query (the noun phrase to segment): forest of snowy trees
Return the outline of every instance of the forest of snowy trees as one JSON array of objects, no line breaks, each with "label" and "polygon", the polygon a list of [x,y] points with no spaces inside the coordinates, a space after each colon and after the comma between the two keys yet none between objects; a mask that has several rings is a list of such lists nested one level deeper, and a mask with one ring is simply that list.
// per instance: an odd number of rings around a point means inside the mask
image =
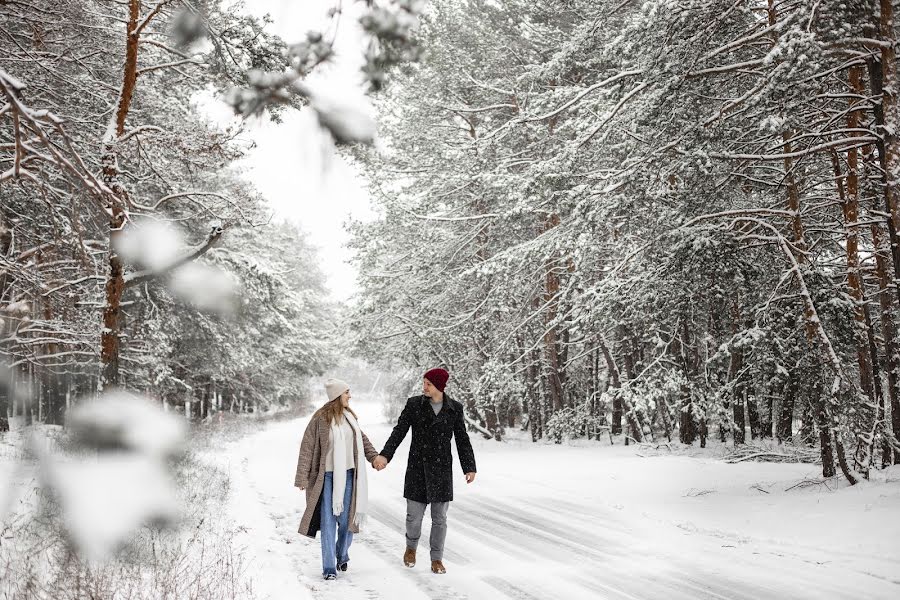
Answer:
[{"label": "forest of snowy trees", "polygon": [[693,0],[685,2],[464,0],[430,5],[419,36],[427,55],[389,87],[378,103],[384,151],[360,150],[380,219],[356,225],[354,242],[364,291],[355,318],[369,352],[401,364],[443,364],[452,371],[454,390],[480,428],[499,439],[508,427],[526,426],[534,439],[574,437],[693,442],[715,437],[743,445],[749,436],[819,447],[825,476],[841,471],[852,483],[876,467],[900,461],[900,371],[897,330],[900,208],[896,37],[891,2]]},{"label": "forest of snowy trees", "polygon": [[707,441],[708,436],[745,444],[748,436],[819,447],[825,476],[840,470],[852,481],[878,466],[900,461],[900,370],[896,318],[900,269],[900,148],[893,7],[890,2],[752,1],[633,2],[406,1],[372,9],[360,23],[374,41],[363,57],[364,80],[377,99],[380,144],[369,124],[332,110],[302,78],[330,59],[330,44],[318,33],[291,47],[265,31],[264,23],[223,2],[128,1],[54,2],[0,2],[0,195],[2,351],[8,365],[0,391],[0,430],[10,414],[57,424],[73,399],[115,386],[149,392],[199,418],[224,407],[239,411],[291,401],[298,378],[322,372],[331,360],[323,332],[334,322],[313,251],[291,227],[273,224],[262,199],[232,166],[246,152],[238,126],[224,129],[209,122],[199,105],[209,95],[224,97],[245,117],[311,104],[338,144],[349,142],[370,183],[380,218],[353,227],[362,290],[352,323],[364,353],[397,368],[446,365],[473,427],[500,440],[508,427],[524,427],[535,438]]}]

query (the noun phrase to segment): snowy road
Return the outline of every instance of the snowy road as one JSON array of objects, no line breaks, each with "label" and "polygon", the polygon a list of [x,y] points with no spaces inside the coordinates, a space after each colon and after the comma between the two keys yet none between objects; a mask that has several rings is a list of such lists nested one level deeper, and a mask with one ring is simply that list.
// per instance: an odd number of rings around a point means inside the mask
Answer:
[{"label": "snowy road", "polygon": [[[419,550],[419,564],[411,570],[402,566],[405,501],[401,498],[408,438],[386,471],[370,473],[371,518],[368,528],[353,541],[350,570],[335,582],[322,581],[319,544],[295,533],[304,505],[303,493],[291,486],[299,444],[307,419],[278,423],[229,446],[222,457],[232,470],[232,513],[243,529],[239,541],[246,548],[258,596],[274,598],[369,599],[419,598],[608,599],[614,600],[675,599],[754,600],[764,598],[900,598],[896,556],[845,547],[840,554],[817,547],[820,538],[760,541],[729,529],[704,526],[730,510],[760,511],[753,519],[801,521],[800,513],[810,511],[789,503],[776,506],[780,512],[797,513],[766,516],[772,505],[754,505],[756,498],[707,502],[714,492],[703,478],[719,480],[718,465],[706,465],[695,459],[649,461],[613,453],[608,457],[591,448],[474,441],[479,470],[478,480],[468,487],[457,471],[455,502],[451,505],[445,562],[448,575],[432,575],[427,560],[428,516]],[[372,443],[379,449],[391,429],[380,416],[380,407],[353,400]],[[691,480],[697,492],[677,495],[684,503],[665,501],[667,479],[684,479],[684,470],[699,462],[708,470]],[[767,465],[776,468],[810,469],[801,465]],[[738,466],[723,465],[737,476]],[[660,493],[665,507],[651,496]],[[759,530],[748,520],[748,530]]]}]

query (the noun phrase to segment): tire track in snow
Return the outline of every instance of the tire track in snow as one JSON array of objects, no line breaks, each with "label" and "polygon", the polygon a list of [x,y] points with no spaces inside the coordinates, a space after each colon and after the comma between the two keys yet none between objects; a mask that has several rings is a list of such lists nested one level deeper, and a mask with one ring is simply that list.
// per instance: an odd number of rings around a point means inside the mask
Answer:
[{"label": "tire track in snow", "polygon": [[[462,501],[458,511],[468,517],[459,520],[464,530],[476,534],[467,536],[474,539],[483,538],[485,533],[491,534],[494,544],[498,539],[515,549],[518,554],[528,561],[536,562],[536,568],[546,568],[547,559],[569,567],[594,564],[592,559],[601,562],[618,561],[619,557],[592,547],[565,539],[566,532],[553,530],[544,531],[526,522],[522,523],[499,515],[487,513],[468,506],[468,502]],[[607,598],[611,592],[623,600],[636,600],[624,588],[629,584],[616,575],[615,582],[604,583],[599,579],[604,572],[597,568],[594,572],[598,580],[583,577],[570,579],[568,583],[576,585],[581,592],[602,592],[600,597]],[[490,576],[483,579],[498,591],[507,590],[516,593],[520,588],[495,576]],[[548,543],[566,551],[564,554],[546,552]],[[611,575],[616,571],[609,569],[606,574]],[[522,596],[511,596],[517,598]]]},{"label": "tire track in snow", "polygon": [[486,583],[498,591],[510,598],[514,598],[518,600],[544,600],[547,596],[536,596],[529,592],[501,578],[493,576],[489,576],[482,578]]},{"label": "tire track in snow", "polygon": [[[644,598],[658,597],[663,592],[670,598],[673,593],[686,600],[697,599],[720,600],[753,600],[766,596],[773,591],[754,588],[743,584],[744,591],[753,593],[748,595],[726,591],[717,585],[715,591],[707,584],[698,585],[680,575],[685,569],[681,565],[678,570],[664,576],[644,574],[640,576],[640,583],[636,590],[616,573],[615,562],[628,561],[629,555],[636,561],[640,561],[641,557],[635,546],[630,547],[628,552],[620,552],[627,548],[620,539],[604,538],[604,542],[619,549],[619,553],[600,551],[596,548],[568,540],[573,528],[567,529],[563,526],[539,525],[546,521],[545,516],[525,510],[507,510],[500,514],[487,512],[469,507],[469,503],[489,509],[494,508],[488,502],[468,498],[463,504],[462,512],[476,517],[480,520],[477,529],[492,520],[506,525],[506,531],[514,531],[522,537],[533,539],[532,548],[544,547],[549,542],[565,549],[571,549],[576,557],[568,561],[562,558],[561,562],[570,564],[575,561],[591,563],[591,558],[604,560],[608,567],[595,569],[596,578],[578,577],[577,581],[586,588],[600,594],[617,593],[626,598],[634,594]],[[727,588],[738,588],[738,582],[720,581],[713,575],[706,575],[710,580]],[[623,533],[633,537],[635,532],[622,529]],[[645,595],[648,588],[657,590],[652,594]],[[502,529],[490,524],[498,534]],[[614,580],[612,585],[604,575]],[[582,507],[577,514],[585,512]],[[677,565],[677,560],[670,560]],[[544,555],[538,552],[532,554]]]},{"label": "tire track in snow", "polygon": [[[674,556],[660,555],[652,545],[646,545],[643,551],[664,559],[676,569],[661,576],[645,576],[644,582],[654,581],[662,586],[670,593],[680,589],[691,598],[701,598],[713,600],[755,600],[766,597],[779,597],[785,593],[772,578],[773,571],[778,573],[777,579],[802,581],[807,591],[800,592],[792,591],[796,598],[820,598],[836,593],[852,595],[853,586],[820,581],[817,569],[821,566],[799,556],[793,557],[810,566],[797,570],[796,565],[774,564],[767,560],[765,565],[744,563],[746,570],[745,577],[726,578],[685,563]],[[597,539],[597,530],[605,545],[626,551],[614,556],[624,559],[642,560],[640,545],[634,543],[634,537],[637,532],[619,524],[608,527],[609,521],[604,518],[598,528],[596,518],[600,516],[600,511],[560,499],[549,498],[529,505],[548,509],[546,513],[539,514],[528,509],[518,507],[514,510],[504,510],[502,519],[516,522],[528,529],[536,529],[552,536],[566,531],[566,526],[553,518],[562,508],[573,514],[586,515],[580,519],[591,524],[591,538]],[[764,571],[768,582],[756,581],[750,583],[754,572]],[[493,506],[489,503],[473,498],[469,499],[477,506],[490,510]],[[620,533],[619,538],[602,534],[609,529],[614,529]],[[627,535],[632,542],[626,544],[621,541]],[[606,588],[598,588],[595,593],[607,593]],[[589,586],[591,580],[581,578],[585,585]],[[690,578],[691,573],[700,578]],[[877,585],[873,581],[869,587]],[[510,504],[504,500],[505,507]],[[758,556],[765,553],[753,553]]]},{"label": "tire track in snow", "polygon": [[523,541],[527,542],[526,549],[537,555],[542,557],[546,555],[546,543],[566,551],[570,559],[560,561],[566,563],[570,563],[576,558],[581,559],[586,558],[599,561],[606,561],[618,559],[620,555],[567,539],[566,531],[546,530],[523,520],[516,520],[505,513],[497,512],[491,514],[464,504],[457,509],[471,520],[470,525],[477,522],[477,528],[490,531],[501,538],[512,534]]}]

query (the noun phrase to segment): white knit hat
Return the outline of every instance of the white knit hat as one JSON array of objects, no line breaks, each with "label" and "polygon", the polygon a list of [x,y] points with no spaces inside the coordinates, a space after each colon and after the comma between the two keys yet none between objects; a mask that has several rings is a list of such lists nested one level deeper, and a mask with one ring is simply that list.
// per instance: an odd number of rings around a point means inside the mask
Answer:
[{"label": "white knit hat", "polygon": [[332,378],[325,381],[325,389],[329,401],[334,400],[341,396],[342,394],[350,389],[350,385],[341,380]]}]

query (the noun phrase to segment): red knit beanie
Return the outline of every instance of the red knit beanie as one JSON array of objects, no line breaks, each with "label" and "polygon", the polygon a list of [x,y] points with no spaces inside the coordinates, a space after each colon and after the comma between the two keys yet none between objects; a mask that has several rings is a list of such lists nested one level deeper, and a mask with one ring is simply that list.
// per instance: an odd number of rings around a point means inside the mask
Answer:
[{"label": "red knit beanie", "polygon": [[424,377],[433,384],[436,388],[442,392],[444,391],[446,384],[449,378],[449,374],[446,370],[439,368],[428,370],[424,375]]}]

